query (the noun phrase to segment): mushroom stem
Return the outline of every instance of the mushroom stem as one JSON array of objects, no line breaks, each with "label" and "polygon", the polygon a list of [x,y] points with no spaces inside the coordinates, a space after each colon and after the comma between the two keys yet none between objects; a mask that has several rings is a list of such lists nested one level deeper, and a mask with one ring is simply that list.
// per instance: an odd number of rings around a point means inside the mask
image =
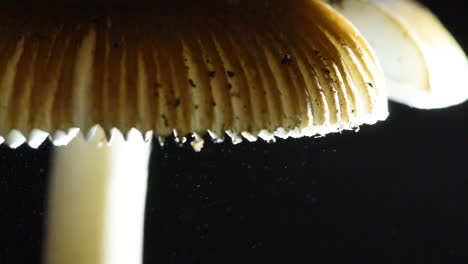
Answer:
[{"label": "mushroom stem", "polygon": [[54,163],[49,192],[49,201],[47,229],[47,239],[44,255],[44,263],[51,264],[138,264],[142,262],[144,214],[147,184],[148,165],[151,148],[151,140],[145,141],[136,130],[130,131],[126,141],[120,133],[115,133],[109,145],[102,129],[98,128],[95,135],[88,141],[84,139],[81,133],[67,146],[56,148],[54,155]]}]

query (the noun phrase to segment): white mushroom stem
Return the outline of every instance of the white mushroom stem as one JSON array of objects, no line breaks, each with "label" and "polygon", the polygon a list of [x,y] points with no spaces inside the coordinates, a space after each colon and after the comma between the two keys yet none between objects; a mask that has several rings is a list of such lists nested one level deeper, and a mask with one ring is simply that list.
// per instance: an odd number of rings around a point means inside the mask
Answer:
[{"label": "white mushroom stem", "polygon": [[47,264],[136,264],[142,263],[142,256],[144,224],[144,214],[147,184],[148,166],[151,147],[151,140],[145,141],[138,131],[130,131],[126,141],[120,133],[115,133],[109,145],[101,128],[96,130],[96,134],[87,142],[80,133],[68,146],[57,147],[54,156],[54,162],[49,192],[49,201],[47,229],[47,239],[44,257]]}]

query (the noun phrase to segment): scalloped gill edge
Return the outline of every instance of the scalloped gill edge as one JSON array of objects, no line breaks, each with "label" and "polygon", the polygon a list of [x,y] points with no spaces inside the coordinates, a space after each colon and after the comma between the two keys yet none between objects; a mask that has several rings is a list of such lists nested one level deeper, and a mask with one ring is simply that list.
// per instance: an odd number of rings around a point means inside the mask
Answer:
[{"label": "scalloped gill edge", "polygon": [[130,129],[125,135],[117,128],[113,128],[106,133],[103,130],[98,124],[92,127],[83,135],[79,128],[70,128],[68,131],[58,130],[52,134],[39,129],[32,129],[28,136],[16,129],[12,130],[4,137],[0,136],[0,145],[4,143],[11,148],[15,149],[25,144],[34,149],[39,148],[48,138],[54,146],[66,146],[75,138],[79,136],[83,137],[86,141],[91,141],[95,139],[95,137],[103,137],[97,141],[108,145],[112,145],[112,143],[116,137],[122,137],[127,141],[141,140],[146,142],[150,141],[153,135],[153,131],[150,131],[143,133],[134,128]]},{"label": "scalloped gill edge", "polygon": [[[120,129],[113,128],[105,134],[99,124],[92,127],[83,135],[79,128],[70,128],[68,131],[58,130],[52,134],[38,129],[33,129],[28,136],[15,129],[11,131],[4,137],[0,136],[0,145],[4,144],[13,149],[15,149],[25,144],[34,149],[39,148],[46,140],[50,140],[53,145],[57,147],[68,145],[73,139],[79,136],[84,138],[87,142],[92,141],[97,137],[103,137],[97,142],[104,145],[111,145],[115,137],[123,137],[127,142],[131,138],[141,140],[148,142],[153,138],[153,131],[142,132],[135,128],[131,129],[124,135]],[[225,141],[226,137],[230,138],[233,144],[237,144],[241,143],[245,140],[249,142],[254,142],[261,139],[269,143],[276,142],[276,139],[298,138],[306,136],[309,137],[322,137],[331,132],[341,132],[347,130],[359,131],[359,125],[343,128],[335,127],[307,128],[303,129],[297,128],[287,131],[283,128],[279,128],[272,132],[265,130],[261,130],[256,136],[247,131],[241,132],[225,131],[225,135],[220,135],[208,130],[206,133],[214,143],[221,143]],[[188,140],[187,136],[181,136],[174,130],[172,134],[176,143],[181,144],[190,144],[197,153],[202,150],[204,143],[203,135],[196,133],[191,133],[189,136],[193,138]],[[161,136],[155,135],[161,147],[165,145],[167,136]],[[370,125],[374,123],[366,123]]]}]

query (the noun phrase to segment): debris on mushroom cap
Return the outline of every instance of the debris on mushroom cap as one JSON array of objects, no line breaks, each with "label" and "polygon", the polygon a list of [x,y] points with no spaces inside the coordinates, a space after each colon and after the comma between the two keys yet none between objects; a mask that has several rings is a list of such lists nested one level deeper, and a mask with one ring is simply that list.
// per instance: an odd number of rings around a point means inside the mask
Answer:
[{"label": "debris on mushroom cap", "polygon": [[441,108],[461,103],[468,98],[468,61],[463,51],[456,41],[435,16],[431,12],[416,1],[404,0],[350,0],[334,1],[328,0],[332,5],[355,25],[374,49],[383,67],[389,99],[418,108]]},{"label": "debris on mushroom cap", "polygon": [[0,135],[6,135],[13,129],[27,136],[32,129],[52,132],[78,128],[85,132],[98,123],[106,132],[115,127],[124,133],[132,128],[164,137],[176,132],[177,136],[196,135],[195,148],[201,147],[201,136],[209,132],[212,138],[223,139],[226,132],[235,142],[241,141],[241,136],[252,141],[260,137],[271,142],[276,137],[294,137],[320,135],[354,128],[362,124],[372,124],[387,117],[387,104],[382,73],[371,49],[354,27],[338,13],[321,1],[295,0],[290,1],[272,0],[267,7],[264,1],[205,1],[182,1],[185,5],[172,4],[164,7],[129,10],[121,12],[117,9],[87,9],[74,13],[69,9],[42,10],[36,14],[29,10],[2,9],[0,17],[1,48],[0,67]]}]

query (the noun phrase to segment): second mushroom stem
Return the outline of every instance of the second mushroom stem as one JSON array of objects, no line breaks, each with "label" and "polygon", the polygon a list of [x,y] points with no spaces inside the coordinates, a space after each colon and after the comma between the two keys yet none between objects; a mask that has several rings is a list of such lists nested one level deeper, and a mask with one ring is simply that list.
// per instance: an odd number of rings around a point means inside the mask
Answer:
[{"label": "second mushroom stem", "polygon": [[148,166],[151,149],[151,140],[145,141],[137,131],[130,131],[127,141],[119,133],[115,133],[112,142],[108,144],[102,129],[98,128],[95,135],[87,142],[80,133],[68,146],[56,148],[54,155],[52,176],[49,188],[49,199],[48,216],[46,232],[47,239],[44,252],[44,264],[141,264],[142,260],[145,204],[147,188]]}]

